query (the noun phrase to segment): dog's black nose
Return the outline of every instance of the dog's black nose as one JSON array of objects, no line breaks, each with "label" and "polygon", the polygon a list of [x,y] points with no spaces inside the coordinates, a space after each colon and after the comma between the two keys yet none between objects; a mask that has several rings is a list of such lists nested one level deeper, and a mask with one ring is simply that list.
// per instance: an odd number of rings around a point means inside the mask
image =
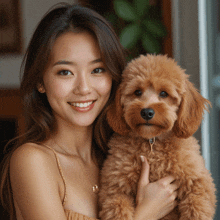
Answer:
[{"label": "dog's black nose", "polygon": [[141,110],[141,117],[146,120],[151,120],[154,116],[155,113],[153,109],[149,108],[145,108]]}]

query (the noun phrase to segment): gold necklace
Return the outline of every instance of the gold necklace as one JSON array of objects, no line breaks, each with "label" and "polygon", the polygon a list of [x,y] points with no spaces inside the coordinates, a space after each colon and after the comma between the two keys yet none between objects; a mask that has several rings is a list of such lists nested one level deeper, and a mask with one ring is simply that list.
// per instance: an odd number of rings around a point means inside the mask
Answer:
[{"label": "gold necklace", "polygon": [[[93,193],[97,194],[99,191],[99,187],[96,183],[93,187],[92,185],[92,189]],[[71,154],[67,153],[67,151],[58,144],[55,140],[56,139],[53,139],[54,143],[68,155],[69,155]],[[62,146],[63,146],[63,145],[62,144]]]}]

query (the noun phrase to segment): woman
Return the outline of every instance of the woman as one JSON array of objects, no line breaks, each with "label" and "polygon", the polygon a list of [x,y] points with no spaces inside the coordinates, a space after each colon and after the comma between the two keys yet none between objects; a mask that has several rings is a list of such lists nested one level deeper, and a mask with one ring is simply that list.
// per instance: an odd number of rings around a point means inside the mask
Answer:
[{"label": "woman", "polygon": [[[24,72],[21,84],[21,89],[26,114],[27,130],[16,146],[7,155],[4,161],[1,190],[3,204],[8,208],[12,219],[23,220],[29,219],[34,220],[94,219],[98,219],[98,207],[97,194],[99,182],[99,173],[107,153],[107,144],[112,132],[105,120],[106,109],[114,98],[115,92],[121,78],[121,74],[125,66],[124,52],[113,30],[106,20],[95,12],[87,8],[63,4],[50,11],[39,24],[33,36],[27,51],[24,62]],[[172,176],[164,178],[154,183],[148,183],[149,165],[144,157],[142,173],[139,183],[135,219],[159,219],[171,211],[175,206],[176,191],[177,187]]]}]

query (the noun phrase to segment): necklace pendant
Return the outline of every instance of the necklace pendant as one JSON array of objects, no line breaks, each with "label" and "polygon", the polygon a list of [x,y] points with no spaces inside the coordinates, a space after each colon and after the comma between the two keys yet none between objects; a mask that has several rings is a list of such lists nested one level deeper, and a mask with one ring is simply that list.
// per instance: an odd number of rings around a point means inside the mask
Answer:
[{"label": "necklace pendant", "polygon": [[95,185],[91,188],[93,189],[93,193],[97,193],[96,194],[99,192],[99,188],[98,185]]}]

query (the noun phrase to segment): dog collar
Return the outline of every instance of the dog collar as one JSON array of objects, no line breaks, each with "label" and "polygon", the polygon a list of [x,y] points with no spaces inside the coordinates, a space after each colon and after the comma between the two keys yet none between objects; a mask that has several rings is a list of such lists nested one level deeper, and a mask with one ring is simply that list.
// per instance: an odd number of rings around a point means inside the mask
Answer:
[{"label": "dog collar", "polygon": [[155,137],[150,139],[149,138],[149,143],[151,148],[151,152],[153,152],[153,146],[155,142]]}]

